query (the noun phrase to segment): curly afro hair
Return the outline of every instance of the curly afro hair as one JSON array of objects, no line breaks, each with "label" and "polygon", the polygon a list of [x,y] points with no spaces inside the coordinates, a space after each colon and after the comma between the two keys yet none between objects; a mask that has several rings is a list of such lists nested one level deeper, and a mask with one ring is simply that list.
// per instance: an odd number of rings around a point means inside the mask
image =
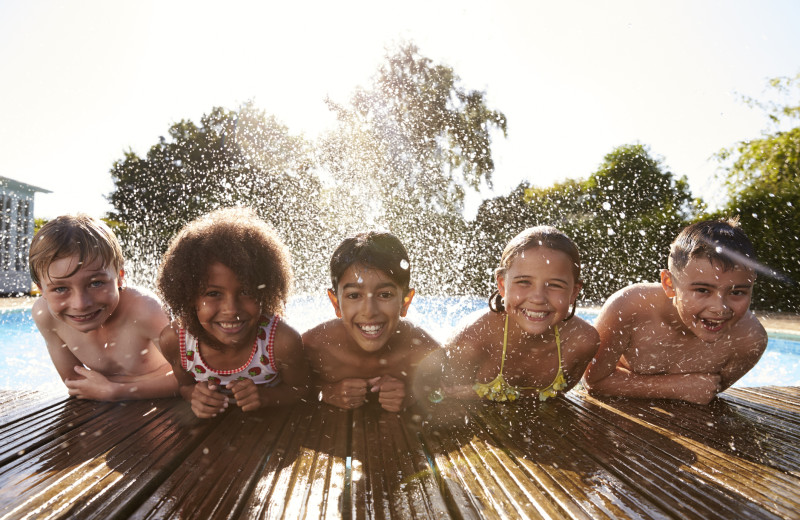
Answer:
[{"label": "curly afro hair", "polygon": [[192,221],[182,228],[171,241],[162,259],[157,282],[157,290],[173,317],[194,336],[201,337],[206,335],[196,315],[195,302],[206,288],[209,266],[217,261],[233,271],[241,283],[256,295],[264,315],[282,314],[289,294],[292,281],[292,271],[287,248],[270,225],[257,217],[254,211],[247,208],[224,208],[212,212]]}]

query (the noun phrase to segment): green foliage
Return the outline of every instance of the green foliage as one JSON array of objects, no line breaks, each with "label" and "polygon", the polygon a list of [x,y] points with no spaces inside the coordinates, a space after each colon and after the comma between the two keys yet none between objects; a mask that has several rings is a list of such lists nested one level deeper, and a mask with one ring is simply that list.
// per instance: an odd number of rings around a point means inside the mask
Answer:
[{"label": "green foliage", "polygon": [[[113,165],[111,172],[116,187],[109,199],[116,210],[110,217],[116,221],[126,255],[139,261],[133,263],[135,280],[141,283],[152,282],[157,264],[170,239],[185,223],[215,208],[236,205],[251,206],[263,218],[273,224],[295,254],[307,249],[304,238],[316,232],[317,225],[313,208],[321,190],[318,180],[310,172],[312,164],[309,146],[302,138],[289,135],[287,128],[248,103],[235,112],[216,107],[201,118],[200,126],[188,120],[177,123],[169,129],[169,139],[161,138],[142,159],[131,151]],[[313,264],[303,262],[295,265],[300,271],[298,278],[303,279],[303,270]]]},{"label": "green foliage", "polygon": [[634,282],[655,280],[660,269],[665,265],[670,243],[689,218],[697,214],[699,207],[692,199],[685,178],[675,178],[673,174],[664,170],[660,161],[652,158],[646,146],[634,144],[618,147],[606,156],[601,168],[585,181],[570,180],[547,188],[534,188],[524,183],[508,195],[485,201],[479,209],[473,228],[474,263],[469,270],[472,292],[485,293],[493,289],[492,273],[498,262],[504,245],[514,236],[525,228],[538,225],[551,225],[560,229],[574,240],[582,254],[583,299],[600,302],[620,288]]},{"label": "green foliage", "polygon": [[765,131],[760,138],[741,142],[717,154],[729,192],[730,200],[717,215],[739,215],[742,227],[753,242],[760,261],[773,271],[787,275],[789,280],[761,275],[756,285],[754,304],[757,308],[800,312],[800,298],[797,281],[800,281],[800,190],[800,88],[800,74],[792,78],[775,78],[769,82],[771,89],[786,99],[781,102],[760,102],[747,99],[748,103],[765,111],[774,128],[773,132]]},{"label": "green foliage", "polygon": [[458,257],[442,250],[442,243],[453,243],[457,253],[464,243],[459,239],[465,227],[461,216],[466,187],[477,189],[482,180],[490,183],[494,165],[491,153],[492,129],[506,132],[506,119],[502,113],[487,108],[484,93],[463,88],[452,68],[436,63],[420,55],[416,46],[408,44],[388,56],[369,89],[359,89],[346,106],[327,101],[337,116],[338,126],[320,140],[318,151],[320,166],[330,174],[333,183],[324,200],[332,209],[327,225],[340,236],[371,228],[385,228],[395,232],[407,246],[415,268],[419,289],[431,282],[438,290],[447,291],[448,280],[461,277],[445,275],[449,271],[441,256]]}]

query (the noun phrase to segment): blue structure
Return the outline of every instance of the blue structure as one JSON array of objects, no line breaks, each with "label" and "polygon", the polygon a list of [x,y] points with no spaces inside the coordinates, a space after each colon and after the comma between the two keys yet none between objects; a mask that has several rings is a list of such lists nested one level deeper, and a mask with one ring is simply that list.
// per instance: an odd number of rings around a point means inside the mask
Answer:
[{"label": "blue structure", "polygon": [[0,176],[0,293],[7,294],[29,293],[31,289],[31,281],[28,263],[28,253],[34,230],[34,196],[35,192],[52,193],[48,190],[44,189],[8,178]]}]

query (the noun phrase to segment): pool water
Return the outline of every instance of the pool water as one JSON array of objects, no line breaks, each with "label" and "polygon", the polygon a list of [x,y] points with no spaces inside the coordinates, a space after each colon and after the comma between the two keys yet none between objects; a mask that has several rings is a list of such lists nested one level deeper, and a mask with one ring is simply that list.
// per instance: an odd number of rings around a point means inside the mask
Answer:
[{"label": "pool water", "polygon": [[[46,347],[34,324],[29,310],[0,310],[0,388],[33,389],[50,392],[66,392],[47,353]],[[768,347],[757,365],[733,386],[739,387],[768,386],[800,386],[800,336],[778,334],[770,336]],[[409,310],[408,318],[425,329],[440,342],[445,341],[459,323],[466,320],[472,314],[486,309],[486,301],[473,298],[426,298],[416,297]],[[297,297],[290,301],[287,310],[287,321],[297,330],[302,332],[319,323],[336,316],[326,298]],[[589,312],[579,310],[578,314],[590,322],[595,316]]]}]

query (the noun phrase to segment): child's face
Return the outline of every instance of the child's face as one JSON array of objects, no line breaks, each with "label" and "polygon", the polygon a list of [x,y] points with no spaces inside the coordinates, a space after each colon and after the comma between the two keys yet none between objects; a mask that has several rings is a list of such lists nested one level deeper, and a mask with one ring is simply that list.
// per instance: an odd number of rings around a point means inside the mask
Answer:
[{"label": "child's face", "polygon": [[738,266],[726,271],[719,263],[710,261],[706,258],[692,258],[682,271],[673,273],[667,270],[661,272],[662,285],[667,296],[671,298],[682,322],[692,333],[705,342],[715,342],[749,310],[755,275],[752,270]]},{"label": "child's face", "polygon": [[111,316],[119,304],[120,293],[124,272],[116,273],[113,267],[104,266],[101,257],[82,267],[68,277],[79,263],[79,257],[75,255],[54,260],[49,266],[47,273],[40,277],[42,282],[40,289],[52,316],[79,331],[86,333],[100,328]]},{"label": "child's face", "polygon": [[353,264],[346,269],[340,279],[336,294],[330,289],[328,293],[337,315],[342,321],[349,334],[362,350],[369,352],[376,352],[386,345],[396,332],[401,318],[405,316],[413,296],[413,289],[406,294],[392,279],[381,270],[359,264]]},{"label": "child's face", "polygon": [[571,259],[566,253],[542,246],[527,249],[513,260],[508,270],[497,279],[499,293],[504,299],[506,311],[518,326],[527,334],[544,334],[567,317],[580,289],[580,285],[574,278]]},{"label": "child's face", "polygon": [[209,266],[207,286],[194,302],[198,321],[210,337],[218,343],[216,346],[229,346],[233,347],[250,346],[254,342],[261,313],[260,304],[255,295],[240,283],[232,270],[223,264],[216,262]]}]

